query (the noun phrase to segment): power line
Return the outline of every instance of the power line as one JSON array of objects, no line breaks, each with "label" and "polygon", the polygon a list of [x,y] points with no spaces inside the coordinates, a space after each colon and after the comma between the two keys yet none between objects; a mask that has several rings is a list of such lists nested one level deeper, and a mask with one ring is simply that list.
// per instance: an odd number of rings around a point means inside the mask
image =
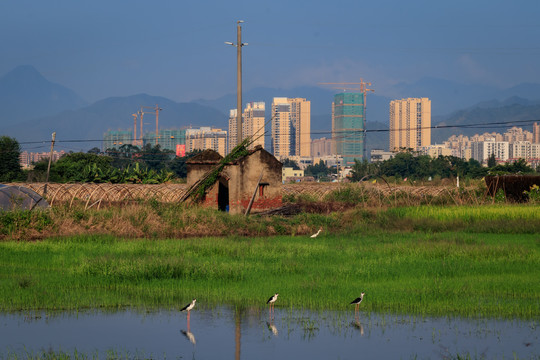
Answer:
[{"label": "power line", "polygon": [[[516,120],[485,123],[462,124],[456,125],[438,125],[423,127],[416,127],[392,129],[355,129],[339,131],[326,130],[312,131],[311,134],[340,134],[361,133],[365,132],[368,133],[400,131],[420,130],[429,129],[469,128],[501,128],[518,125],[529,124],[540,121],[540,119],[533,119],[531,120]],[[56,140],[56,143],[73,143],[96,142],[103,142],[106,140],[100,139],[72,139],[68,140]],[[46,141],[36,141],[18,142],[22,145],[35,144],[41,144],[45,145],[50,143],[50,139]],[[266,130],[263,136],[271,136]],[[272,118],[265,123],[265,127],[272,120]],[[149,137],[148,140],[153,140],[156,138]],[[127,139],[127,141],[134,141],[134,139]],[[124,144],[128,146],[132,144]]]}]

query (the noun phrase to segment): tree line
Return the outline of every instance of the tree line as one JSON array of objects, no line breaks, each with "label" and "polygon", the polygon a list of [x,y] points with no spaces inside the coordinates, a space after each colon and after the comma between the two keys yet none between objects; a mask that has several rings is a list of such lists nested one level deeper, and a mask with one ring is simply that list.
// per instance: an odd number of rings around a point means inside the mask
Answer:
[{"label": "tree line", "polygon": [[428,155],[418,155],[411,152],[401,152],[396,154],[393,158],[380,162],[369,163],[366,161],[355,161],[355,165],[352,168],[352,181],[359,181],[366,178],[377,176],[381,176],[415,180],[426,180],[437,177],[442,178],[455,178],[457,177],[475,179],[482,178],[489,174],[531,174],[536,172],[529,166],[524,159],[520,159],[515,162],[506,164],[497,164],[493,154],[488,160],[488,167],[484,167],[481,163],[473,159],[465,160],[461,158],[453,156],[441,156],[434,158]]},{"label": "tree line", "polygon": [[[122,183],[142,183],[151,184],[167,182],[173,179],[182,179],[187,177],[186,161],[202,151],[198,150],[177,158],[172,150],[164,150],[158,145],[147,144],[141,148],[126,143],[117,149],[108,149],[102,154],[99,148],[94,148],[85,153],[69,153],[52,163],[48,181],[63,183],[71,182]],[[466,160],[452,156],[441,156],[434,158],[427,155],[419,155],[409,151],[403,151],[386,161],[370,163],[356,160],[350,176],[350,181],[359,181],[378,176],[393,177],[398,179],[425,180],[436,177],[443,178],[481,178],[489,174],[531,174],[535,171],[522,159],[510,164],[497,164],[493,155],[489,158],[487,168],[474,159]],[[48,163],[48,159],[44,159],[34,164],[33,169],[23,170],[18,162],[21,151],[19,143],[13,138],[2,136],[0,140],[0,182],[45,182]],[[337,172],[336,167],[328,168],[322,160],[317,164],[308,166],[304,171],[304,176],[312,176],[321,181],[331,181]],[[299,168],[293,160],[285,159],[284,166]]]},{"label": "tree line", "polygon": [[[76,182],[115,183],[135,183],[154,184],[166,182],[176,178],[187,178],[187,172],[186,161],[200,152],[199,150],[189,153],[182,157],[176,157],[174,151],[161,149],[160,145],[147,144],[141,148],[126,143],[117,149],[108,149],[102,154],[99,148],[94,148],[85,153],[81,152],[64,154],[59,160],[52,163],[49,174],[49,181],[61,183]],[[33,164],[33,168],[24,170],[20,167],[19,158],[21,151],[19,143],[14,139],[4,136],[0,140],[0,182],[42,182],[46,180],[49,159],[43,159]]]}]

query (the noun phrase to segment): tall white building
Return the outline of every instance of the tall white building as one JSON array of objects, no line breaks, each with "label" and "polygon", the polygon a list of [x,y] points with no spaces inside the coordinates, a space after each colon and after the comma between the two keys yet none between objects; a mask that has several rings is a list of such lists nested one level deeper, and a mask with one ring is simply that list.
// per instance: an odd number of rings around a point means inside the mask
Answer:
[{"label": "tall white building", "polygon": [[271,128],[273,153],[275,157],[302,156],[311,156],[311,133],[310,126],[311,122],[310,115],[310,101],[300,98],[292,98],[278,97],[273,99],[272,108],[272,130]]},{"label": "tall white building", "polygon": [[482,163],[487,163],[488,158],[494,153],[496,161],[507,161],[509,158],[509,143],[505,141],[495,141],[495,139],[486,139],[486,141],[475,142],[471,142],[471,152],[472,158]]},{"label": "tall white building", "polygon": [[243,134],[244,138],[248,137],[252,137],[253,143],[249,147],[249,149],[253,149],[254,147],[259,145],[264,148],[265,120],[265,102],[249,102],[246,106],[243,112]]},{"label": "tall white building", "polygon": [[232,150],[237,144],[237,110],[235,109],[231,109],[229,115],[228,123],[229,125],[227,148],[226,152],[228,153],[232,151]]},{"label": "tall white building", "polygon": [[190,152],[197,149],[200,150],[211,149],[217,152],[222,156],[227,155],[227,131],[206,127],[202,127],[197,129],[186,129],[186,152]]}]

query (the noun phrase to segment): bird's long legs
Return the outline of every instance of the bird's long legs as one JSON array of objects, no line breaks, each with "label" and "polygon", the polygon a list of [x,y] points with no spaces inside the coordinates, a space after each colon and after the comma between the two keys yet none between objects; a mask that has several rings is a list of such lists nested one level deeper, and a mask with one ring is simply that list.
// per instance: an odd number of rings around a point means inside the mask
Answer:
[{"label": "bird's long legs", "polygon": [[271,320],[273,315],[274,309],[274,303],[270,303],[269,312],[269,317]]}]

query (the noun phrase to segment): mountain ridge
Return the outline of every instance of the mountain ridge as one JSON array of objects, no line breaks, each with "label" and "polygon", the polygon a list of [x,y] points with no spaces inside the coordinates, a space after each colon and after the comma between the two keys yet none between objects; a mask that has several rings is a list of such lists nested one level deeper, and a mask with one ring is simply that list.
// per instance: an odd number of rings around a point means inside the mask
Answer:
[{"label": "mountain ridge", "polygon": [[5,125],[8,124],[14,124],[40,117],[52,115],[68,110],[76,109],[81,107],[87,105],[86,101],[73,91],[61,85],[51,82],[44,77],[32,65],[24,65],[15,68],[0,78],[0,107],[2,111],[0,114],[0,122]]},{"label": "mountain ridge", "polygon": [[[153,106],[157,103],[162,110],[159,116],[160,128],[179,128],[193,126],[211,126],[224,129],[228,129],[228,110],[236,107],[236,94],[227,94],[212,100],[200,99],[188,102],[179,102],[160,96],[155,96],[143,93],[134,95],[108,97],[87,105],[74,91],[46,80],[33,66],[25,65],[14,69],[0,78],[0,106],[9,102],[8,110],[0,115],[0,134],[12,136],[23,142],[45,140],[50,138],[50,133],[56,131],[59,138],[99,140],[107,130],[133,129],[133,114],[143,106]],[[400,83],[395,86],[403,96],[389,97],[373,93],[367,94],[367,129],[388,128],[388,110],[391,99],[423,96],[428,87],[447,87],[442,94],[453,94],[460,98],[471,96],[467,101],[484,97],[479,101],[453,111],[445,115],[437,115],[433,108],[439,106],[440,96],[434,93],[432,98],[432,125],[459,125],[484,122],[498,122],[510,119],[540,119],[540,84],[526,83],[502,90],[479,86],[474,86],[465,91],[460,84],[437,78],[424,78],[412,84]],[[305,86],[288,89],[261,87],[248,90],[243,94],[244,104],[251,101],[264,101],[266,105],[266,118],[270,119],[270,110],[273,97],[301,97],[311,101],[313,138],[331,136],[331,103],[336,90]],[[471,136],[473,132],[482,133],[484,129],[433,129],[432,134],[433,142],[440,142],[453,134],[461,133]],[[368,133],[368,144],[376,144],[376,148],[387,147],[387,142],[382,133]],[[145,113],[145,131],[155,131],[154,115]],[[60,99],[54,108],[46,107],[55,93]],[[30,98],[22,97],[28,88],[32,89]],[[24,113],[30,108],[34,114]],[[486,93],[480,94],[480,89]]]}]

